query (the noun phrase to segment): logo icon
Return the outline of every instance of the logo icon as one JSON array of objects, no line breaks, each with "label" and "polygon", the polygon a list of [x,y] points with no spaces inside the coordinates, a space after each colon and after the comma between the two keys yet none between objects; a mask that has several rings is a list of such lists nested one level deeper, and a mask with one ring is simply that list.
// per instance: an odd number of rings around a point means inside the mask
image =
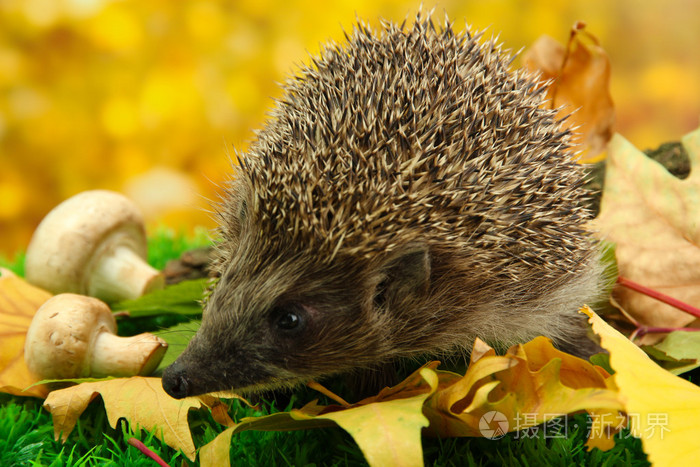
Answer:
[{"label": "logo icon", "polygon": [[506,417],[503,413],[496,411],[491,411],[486,413],[480,418],[479,425],[479,429],[482,435],[486,438],[493,439],[493,440],[502,438],[508,432],[509,424]]}]

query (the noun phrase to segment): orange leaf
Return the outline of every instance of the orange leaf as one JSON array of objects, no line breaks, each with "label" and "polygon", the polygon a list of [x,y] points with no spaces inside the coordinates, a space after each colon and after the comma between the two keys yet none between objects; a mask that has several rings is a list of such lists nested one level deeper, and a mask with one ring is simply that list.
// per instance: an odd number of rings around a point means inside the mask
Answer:
[{"label": "orange leaf", "polygon": [[[610,92],[610,62],[606,53],[593,35],[583,30],[584,25],[578,22],[572,29],[570,40],[567,48],[549,36],[541,36],[523,56],[523,66],[531,71],[539,71],[544,79],[553,81],[546,92],[552,108],[564,107],[559,110],[558,117],[561,118],[574,112],[565,122],[568,127],[574,129],[580,134],[579,149],[583,151],[582,162],[596,162],[603,157],[598,157],[604,150],[612,135],[612,129],[615,119],[614,106]],[[583,42],[583,38],[589,39],[587,44]]]},{"label": "orange leaf", "polygon": [[[201,402],[209,408],[213,419],[218,423],[225,426],[230,427],[235,425],[235,423],[231,418],[228,412],[230,408],[218,398],[212,394],[203,394],[205,395],[198,396]],[[235,397],[247,403],[244,399],[236,395]]]},{"label": "orange leaf", "polygon": [[[586,361],[555,349],[547,338],[539,337],[526,344],[514,346],[503,356],[496,356],[492,350],[486,351],[485,343],[477,341],[474,347],[479,349],[479,355],[471,364],[463,378],[437,393],[426,401],[424,411],[431,422],[428,432],[440,436],[485,436],[485,419],[488,431],[492,421],[498,422],[498,428],[504,431],[525,429],[566,414],[587,409],[594,414],[605,414],[610,420],[617,419],[618,411],[622,409],[616,390],[608,382],[609,375],[601,368],[593,365]],[[607,439],[607,433],[590,433]]]},{"label": "orange leaf", "polygon": [[0,267],[0,339],[2,343],[0,357],[0,391],[20,396],[29,396],[45,398],[48,393],[48,388],[43,385],[28,387],[40,380],[32,375],[26,365],[24,358],[24,348],[26,332],[37,309],[52,296],[50,293],[31,285],[8,270]]}]

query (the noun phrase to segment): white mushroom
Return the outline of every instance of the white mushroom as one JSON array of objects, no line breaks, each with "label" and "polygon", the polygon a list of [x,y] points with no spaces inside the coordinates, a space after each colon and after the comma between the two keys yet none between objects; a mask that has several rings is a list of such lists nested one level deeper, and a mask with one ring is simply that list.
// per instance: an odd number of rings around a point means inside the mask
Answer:
[{"label": "white mushroom", "polygon": [[163,275],[146,263],[146,239],[142,216],[136,207],[129,199],[118,193],[102,190],[85,191],[61,203],[46,216],[35,231],[27,251],[25,263],[25,274],[28,281],[55,294],[68,292],[93,296],[109,302],[136,298],[150,291],[164,288]]},{"label": "white mushroom", "polygon": [[152,373],[157,367],[167,349],[167,343],[159,337],[146,333],[130,337],[120,337],[116,335],[117,328],[115,320],[108,306],[100,300],[90,297],[72,294],[60,294],[49,299],[38,309],[28,329],[24,351],[25,360],[30,370],[42,379],[58,379],[90,377],[146,375]]}]

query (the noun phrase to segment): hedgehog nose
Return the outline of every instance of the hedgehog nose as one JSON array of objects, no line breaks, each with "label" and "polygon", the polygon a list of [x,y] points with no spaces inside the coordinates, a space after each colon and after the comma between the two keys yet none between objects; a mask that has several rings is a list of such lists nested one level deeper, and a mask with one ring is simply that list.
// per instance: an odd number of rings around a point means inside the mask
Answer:
[{"label": "hedgehog nose", "polygon": [[162,378],[162,386],[166,393],[176,399],[181,399],[190,395],[191,390],[191,386],[188,381],[185,370],[176,362],[165,369]]}]

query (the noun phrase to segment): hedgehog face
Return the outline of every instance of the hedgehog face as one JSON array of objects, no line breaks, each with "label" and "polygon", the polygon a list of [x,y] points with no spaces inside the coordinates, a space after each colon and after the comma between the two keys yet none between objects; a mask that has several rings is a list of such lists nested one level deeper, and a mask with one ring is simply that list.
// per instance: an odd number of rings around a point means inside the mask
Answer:
[{"label": "hedgehog face", "polygon": [[163,387],[174,397],[182,397],[220,390],[234,389],[241,392],[252,392],[295,384],[322,376],[376,365],[401,348],[399,341],[410,346],[406,336],[394,336],[391,330],[406,327],[406,319],[400,309],[408,316],[427,291],[429,268],[427,250],[413,246],[401,254],[393,254],[381,259],[382,267],[376,268],[369,261],[355,258],[339,258],[335,264],[319,265],[303,255],[272,259],[261,265],[257,254],[243,254],[231,260],[207,303],[201,327],[183,354],[163,374]]}]

